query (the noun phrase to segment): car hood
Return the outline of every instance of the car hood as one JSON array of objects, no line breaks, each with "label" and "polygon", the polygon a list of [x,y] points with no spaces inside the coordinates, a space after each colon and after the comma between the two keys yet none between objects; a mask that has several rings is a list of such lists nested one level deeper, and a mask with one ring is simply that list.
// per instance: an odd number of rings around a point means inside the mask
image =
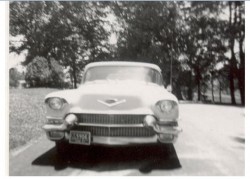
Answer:
[{"label": "car hood", "polygon": [[46,98],[54,97],[58,97],[63,98],[77,111],[85,110],[86,111],[98,111],[98,112],[110,110],[111,111],[133,110],[153,106],[160,100],[170,100],[174,101],[178,103],[176,97],[172,94],[168,92],[165,88],[156,84],[151,83],[131,82],[92,82],[90,83],[86,83],[82,85],[77,89],[73,90],[65,90],[57,92],[54,92],[46,96]]}]

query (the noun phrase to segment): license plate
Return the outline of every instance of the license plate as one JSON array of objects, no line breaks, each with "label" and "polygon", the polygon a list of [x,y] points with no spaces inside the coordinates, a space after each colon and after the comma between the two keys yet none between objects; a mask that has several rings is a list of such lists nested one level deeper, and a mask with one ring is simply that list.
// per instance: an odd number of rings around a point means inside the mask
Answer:
[{"label": "license plate", "polygon": [[91,135],[91,133],[90,132],[80,131],[70,131],[70,138],[69,143],[75,144],[90,145]]}]

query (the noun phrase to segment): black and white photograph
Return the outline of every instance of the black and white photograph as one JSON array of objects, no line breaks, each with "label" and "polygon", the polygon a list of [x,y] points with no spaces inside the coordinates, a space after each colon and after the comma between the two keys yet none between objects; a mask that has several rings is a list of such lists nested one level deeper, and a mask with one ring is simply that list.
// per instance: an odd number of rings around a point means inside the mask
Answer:
[{"label": "black and white photograph", "polygon": [[8,120],[8,175],[13,176],[245,176],[245,28],[245,1],[9,1],[8,6],[8,58],[6,72],[8,76]]}]

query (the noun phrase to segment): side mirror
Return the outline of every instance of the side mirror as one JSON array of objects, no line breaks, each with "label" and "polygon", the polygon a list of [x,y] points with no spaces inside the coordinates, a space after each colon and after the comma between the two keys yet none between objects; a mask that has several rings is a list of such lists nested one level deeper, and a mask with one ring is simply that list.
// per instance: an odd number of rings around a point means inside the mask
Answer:
[{"label": "side mirror", "polygon": [[166,89],[167,89],[168,92],[172,92],[172,85],[168,85]]}]

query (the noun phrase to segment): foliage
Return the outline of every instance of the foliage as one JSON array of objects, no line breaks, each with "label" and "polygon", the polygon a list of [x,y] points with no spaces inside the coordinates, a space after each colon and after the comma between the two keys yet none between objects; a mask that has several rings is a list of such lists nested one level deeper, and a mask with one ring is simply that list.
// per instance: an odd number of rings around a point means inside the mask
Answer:
[{"label": "foliage", "polygon": [[[229,73],[230,89],[232,104],[236,104],[235,95],[234,96],[235,89],[234,80],[235,76],[238,80],[238,86],[240,91],[241,99],[241,104],[244,105],[245,103],[245,56],[244,47],[245,31],[244,6],[244,2],[228,2],[229,10],[229,19],[228,21],[226,35],[228,39],[229,44],[228,47],[229,48],[231,53],[231,57],[229,61]],[[235,51],[235,47],[237,42],[238,42],[239,52],[239,57],[238,59]]]},{"label": "foliage", "polygon": [[[194,90],[197,89],[198,100],[202,100],[201,96],[209,87],[218,76],[211,75],[217,71],[217,65],[222,64],[226,65],[228,61],[226,54],[229,50],[228,43],[231,37],[236,37],[240,36],[244,39],[243,23],[244,11],[242,10],[243,4],[235,2],[239,12],[236,13],[241,21],[233,26],[229,26],[231,22],[220,17],[220,15],[224,15],[225,11],[228,7],[228,3],[218,2],[114,2],[113,7],[114,13],[118,16],[122,29],[119,33],[117,54],[117,58],[121,58],[139,61],[145,61],[158,64],[162,68],[166,83],[170,83],[169,77],[171,74],[170,64],[172,59],[173,71],[173,84],[174,90],[180,100],[184,95],[186,99],[192,100]],[[241,33],[237,32],[227,37],[228,28],[241,29]],[[243,75],[238,79],[241,81]]]},{"label": "foliage", "polygon": [[[81,71],[88,62],[111,60],[141,61],[158,64],[161,68],[166,85],[172,83],[174,92],[179,99],[193,100],[193,94],[197,91],[198,100],[202,100],[201,96],[211,87],[213,93],[214,82],[221,81],[221,86],[229,87],[233,105],[235,101],[234,92],[239,89],[241,96],[241,102],[244,106],[245,90],[245,52],[244,48],[245,32],[245,21],[244,2],[200,2],[196,1],[188,2],[167,2],[163,1],[145,2],[120,1],[116,2],[57,2],[10,2],[10,35],[21,39],[18,46],[14,41],[10,41],[10,51],[19,53],[27,49],[28,55],[23,64],[27,65],[33,61],[37,55],[49,60],[53,58],[61,65],[67,68],[74,88],[81,77]],[[108,41],[109,36],[115,34],[117,38],[117,44],[112,46]],[[216,75],[219,69],[226,70],[227,76],[223,76],[224,80],[220,80],[220,75]],[[112,24],[108,19],[110,15],[114,17],[112,28],[108,28]]]},{"label": "foliage", "polygon": [[173,2],[118,2],[113,4],[113,10],[121,24],[122,24],[123,30],[119,33],[117,54],[117,58],[124,60],[141,61],[158,64],[162,69],[163,75],[166,85],[171,84],[170,78],[171,70],[170,66],[173,61],[173,73],[174,89],[179,89],[177,82],[179,78],[179,74],[182,70],[178,58],[182,50],[181,44],[182,45],[180,36],[181,32],[179,21],[180,17],[178,13],[178,5]]},{"label": "foliage", "polygon": [[38,57],[38,55],[32,62],[27,65],[27,70],[26,74],[25,79],[30,86],[31,87],[62,87],[63,83],[64,83],[63,79],[64,79],[63,69],[61,65],[57,64],[59,63],[53,59],[53,58],[48,61],[48,60],[42,57]]},{"label": "foliage", "polygon": [[10,70],[9,68],[9,86],[12,87],[17,87],[19,84],[19,80],[23,80],[24,79],[24,75],[21,73],[15,68],[11,68]]},{"label": "foliage", "polygon": [[[220,3],[216,2],[191,2],[188,7],[186,3],[182,8],[184,11],[185,15],[183,19],[186,23],[186,26],[183,30],[184,33],[183,40],[186,45],[184,49],[184,53],[186,57],[185,62],[194,76],[194,80],[197,87],[198,95],[198,100],[202,99],[201,98],[202,88],[206,91],[207,85],[211,71],[215,70],[216,63],[219,63],[225,59],[225,55],[226,49],[223,43],[223,37],[222,39],[224,33],[223,26],[224,25],[222,20],[218,18],[218,14],[221,13],[221,8]],[[191,85],[189,88],[193,88]],[[210,16],[207,15],[210,14]]]},{"label": "foliage", "polygon": [[63,66],[71,68],[71,74],[74,80],[74,84],[76,87],[77,76],[82,70],[86,60],[96,61],[98,59],[105,59],[108,55],[108,46],[106,43],[109,33],[105,30],[104,26],[106,14],[105,11],[105,3],[97,2],[44,2],[10,2],[10,34],[13,36],[17,36],[22,37],[21,45],[16,46],[15,42],[10,42],[10,52],[20,53],[25,50],[27,50],[28,54],[23,64],[28,65],[37,55],[48,59],[53,58]]}]

